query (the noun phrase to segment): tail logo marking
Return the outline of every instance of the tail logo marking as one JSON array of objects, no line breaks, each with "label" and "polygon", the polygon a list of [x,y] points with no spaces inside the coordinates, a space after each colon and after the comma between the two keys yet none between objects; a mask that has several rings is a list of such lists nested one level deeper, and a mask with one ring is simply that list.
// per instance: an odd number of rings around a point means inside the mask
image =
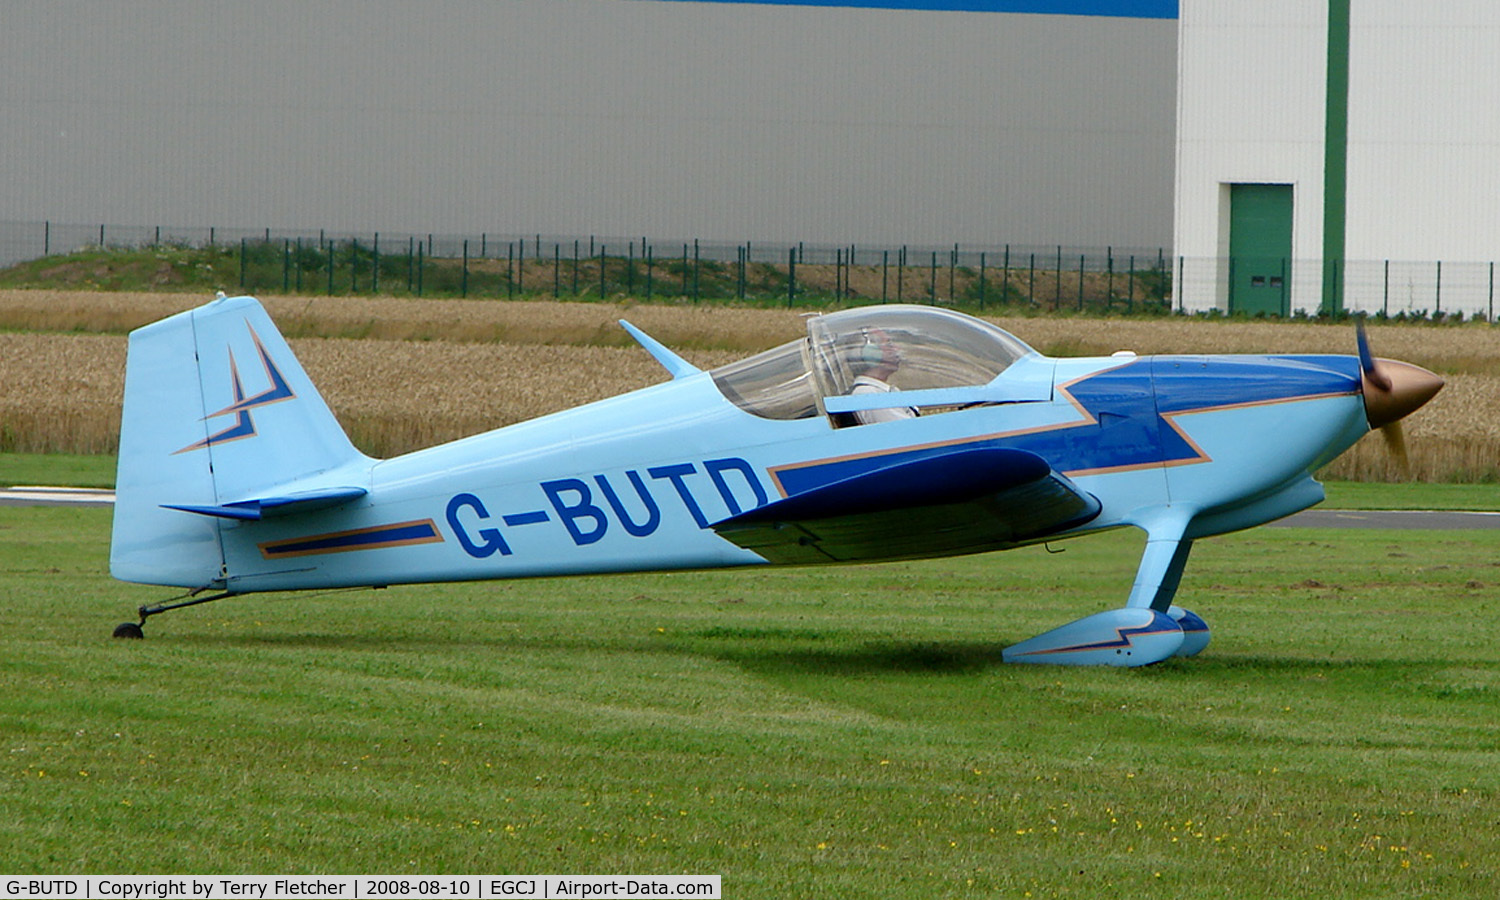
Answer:
[{"label": "tail logo marking", "polygon": [[232,347],[229,352],[234,401],[222,409],[204,416],[202,422],[230,414],[236,417],[234,424],[199,441],[175,451],[174,455],[206,448],[219,444],[256,436],[257,430],[251,415],[251,410],[286,400],[296,399],[296,395],[274,362],[253,328],[246,324],[264,368],[270,387],[251,397],[246,397]]}]

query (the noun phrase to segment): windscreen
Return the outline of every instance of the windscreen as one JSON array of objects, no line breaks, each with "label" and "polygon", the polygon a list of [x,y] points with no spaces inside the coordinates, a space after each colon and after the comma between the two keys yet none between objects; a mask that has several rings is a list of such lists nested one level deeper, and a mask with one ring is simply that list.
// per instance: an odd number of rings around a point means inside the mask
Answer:
[{"label": "windscreen", "polygon": [[1033,352],[1027,345],[999,328],[961,313],[930,307],[908,306],[871,306],[809,319],[809,338],[815,375],[824,396],[849,394],[858,378],[877,378],[900,390],[986,385],[1018,359]]}]

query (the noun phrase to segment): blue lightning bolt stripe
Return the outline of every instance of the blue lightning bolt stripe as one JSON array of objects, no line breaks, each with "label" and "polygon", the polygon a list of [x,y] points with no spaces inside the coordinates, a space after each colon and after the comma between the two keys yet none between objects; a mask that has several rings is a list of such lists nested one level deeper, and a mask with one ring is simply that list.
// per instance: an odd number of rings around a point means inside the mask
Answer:
[{"label": "blue lightning bolt stripe", "polygon": [[257,430],[250,414],[251,410],[286,400],[296,399],[296,395],[275,363],[251,325],[247,325],[271,387],[252,397],[245,397],[241,377],[232,348],[229,353],[233,391],[233,403],[203,417],[204,421],[226,415],[236,415],[235,424],[180,449],[172,455],[206,448],[215,445],[256,436]]},{"label": "blue lightning bolt stripe", "polygon": [[[289,385],[252,327],[247,325],[271,386],[266,390],[250,398],[245,398],[239,383],[239,374],[236,367],[234,374],[236,399],[234,403],[206,417],[211,418],[232,413],[241,412],[286,400],[295,399],[296,395]],[[234,366],[234,358],[231,350],[231,365]]]}]

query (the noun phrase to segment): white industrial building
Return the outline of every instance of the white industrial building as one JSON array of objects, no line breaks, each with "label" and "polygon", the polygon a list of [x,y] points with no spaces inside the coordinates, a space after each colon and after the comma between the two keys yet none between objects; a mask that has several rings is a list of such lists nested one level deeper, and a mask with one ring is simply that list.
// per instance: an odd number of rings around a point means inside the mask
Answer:
[{"label": "white industrial building", "polygon": [[264,0],[248,3],[223,0],[7,0],[0,14],[0,89],[7,127],[0,129],[0,223],[91,223],[96,225],[235,230],[601,236],[838,244],[1033,245],[1167,247],[1170,239],[1175,0],[877,0],[798,3],[658,0]]},{"label": "white industrial building", "polygon": [[1500,5],[1487,0],[1330,0],[1321,3],[1304,0],[1182,0],[1179,25],[1175,234],[1179,303],[1185,309],[1280,313],[1340,308],[1393,315],[1462,312],[1493,317],[1494,261],[1500,257]]},{"label": "white industrial building", "polygon": [[1490,0],[832,0],[434,0],[416,7],[393,0],[121,0],[9,0],[0,14],[0,89],[7,126],[0,133],[0,261],[64,250],[135,225],[139,234],[296,232],[605,237],[835,245],[1030,246],[1078,259],[1078,249],[1167,248],[1179,308],[1285,314],[1341,308],[1374,312],[1492,314],[1500,216],[1500,7]]}]

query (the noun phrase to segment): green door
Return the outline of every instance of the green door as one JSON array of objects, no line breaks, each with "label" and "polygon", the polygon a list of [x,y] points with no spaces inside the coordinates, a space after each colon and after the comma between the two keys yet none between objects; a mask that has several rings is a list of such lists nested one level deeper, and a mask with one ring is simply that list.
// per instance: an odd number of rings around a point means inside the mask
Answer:
[{"label": "green door", "polygon": [[1230,261],[1229,308],[1231,312],[1289,314],[1289,289],[1292,243],[1293,188],[1291,184],[1232,184],[1230,196]]}]

